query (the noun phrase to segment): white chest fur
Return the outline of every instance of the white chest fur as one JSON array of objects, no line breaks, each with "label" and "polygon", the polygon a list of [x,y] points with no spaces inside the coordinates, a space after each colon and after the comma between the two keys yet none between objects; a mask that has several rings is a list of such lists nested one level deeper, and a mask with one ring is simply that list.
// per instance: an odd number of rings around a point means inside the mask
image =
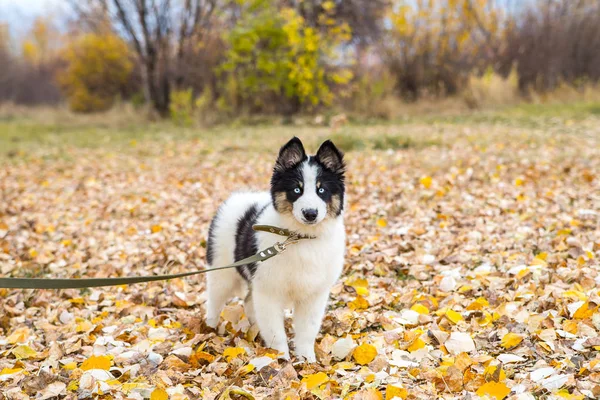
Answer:
[{"label": "white chest fur", "polygon": [[[259,265],[252,282],[253,288],[262,291],[268,291],[288,308],[293,308],[295,303],[305,301],[308,297],[317,296],[323,293],[329,293],[330,289],[342,272],[345,243],[345,236],[343,222],[314,239],[307,239],[289,247],[284,253]],[[259,234],[259,248],[266,248],[279,239],[270,234]]]}]

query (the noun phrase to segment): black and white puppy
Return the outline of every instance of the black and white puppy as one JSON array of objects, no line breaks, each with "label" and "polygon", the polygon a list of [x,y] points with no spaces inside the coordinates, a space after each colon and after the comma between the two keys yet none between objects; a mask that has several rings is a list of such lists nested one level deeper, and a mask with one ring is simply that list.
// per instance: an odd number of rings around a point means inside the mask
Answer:
[{"label": "black and white puppy", "polygon": [[314,349],[315,338],[319,332],[331,288],[342,272],[345,249],[345,231],[343,219],[345,184],[345,166],[342,154],[331,141],[324,142],[314,156],[307,156],[301,141],[296,136],[280,149],[271,180],[271,192],[237,192],[227,199],[220,207],[210,226],[207,248],[207,260],[210,267],[226,265],[250,256],[284,238],[271,233],[252,231],[253,224],[264,224],[283,228],[315,237],[290,246],[286,252],[259,264],[246,265],[233,269],[212,272],[207,274],[208,294],[206,324],[216,328],[222,310],[227,301],[233,297],[245,298],[245,312],[251,322],[257,323],[261,335],[267,346],[278,350],[284,358],[289,359],[289,349],[284,324],[284,310],[293,309],[295,354],[311,362],[316,361]]}]

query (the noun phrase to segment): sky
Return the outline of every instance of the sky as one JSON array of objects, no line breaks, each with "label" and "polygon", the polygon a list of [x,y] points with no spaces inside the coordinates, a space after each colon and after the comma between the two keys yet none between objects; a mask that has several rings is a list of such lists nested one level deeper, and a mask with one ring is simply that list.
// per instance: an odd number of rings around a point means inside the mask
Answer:
[{"label": "sky", "polygon": [[65,15],[68,8],[68,4],[66,0],[0,0],[0,23],[8,23],[12,34],[16,36],[20,36],[28,31],[36,17],[41,16],[51,16],[59,18]]}]

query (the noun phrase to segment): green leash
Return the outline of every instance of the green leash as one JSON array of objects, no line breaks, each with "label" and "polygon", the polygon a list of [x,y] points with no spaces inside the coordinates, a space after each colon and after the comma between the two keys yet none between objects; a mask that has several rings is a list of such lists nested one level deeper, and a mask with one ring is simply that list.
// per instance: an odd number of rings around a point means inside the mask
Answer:
[{"label": "green leash", "polygon": [[253,229],[257,231],[261,231],[288,237],[284,242],[277,242],[272,246],[259,252],[252,256],[245,258],[230,265],[182,273],[177,274],[161,275],[138,277],[134,276],[130,277],[106,278],[77,278],[67,279],[63,278],[59,279],[49,278],[6,278],[0,277],[0,288],[33,289],[70,289],[126,285],[138,283],[166,280],[191,276],[208,272],[232,268],[256,262],[262,262],[284,252],[289,245],[294,244],[303,239],[311,239],[312,237],[303,235],[281,228],[265,225],[254,225]]}]

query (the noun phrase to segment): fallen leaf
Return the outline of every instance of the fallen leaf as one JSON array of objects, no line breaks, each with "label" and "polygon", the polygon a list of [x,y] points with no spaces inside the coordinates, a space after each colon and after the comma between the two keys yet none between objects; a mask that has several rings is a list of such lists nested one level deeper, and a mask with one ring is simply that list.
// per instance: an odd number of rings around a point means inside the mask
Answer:
[{"label": "fallen leaf", "polygon": [[446,311],[445,315],[453,324],[457,324],[459,322],[463,320],[463,318],[461,314],[455,311],[449,309],[449,310]]},{"label": "fallen leaf", "polygon": [[371,344],[364,343],[359,346],[355,348],[353,353],[353,357],[358,364],[364,365],[368,364],[375,359],[377,353],[377,349]]},{"label": "fallen leaf", "polygon": [[377,226],[381,227],[379,228],[383,228],[387,227],[387,223],[386,219],[382,218],[379,218],[377,221]]},{"label": "fallen leaf", "polygon": [[386,387],[386,395],[385,399],[387,400],[391,400],[395,398],[406,399],[408,395],[408,393],[406,389],[402,387],[389,384]]},{"label": "fallen leaf", "polygon": [[85,371],[95,369],[105,370],[108,371],[111,365],[111,359],[107,356],[92,356],[85,360],[82,364],[80,368]]},{"label": "fallen leaf", "polygon": [[512,391],[504,383],[494,382],[488,382],[483,385],[477,390],[476,394],[480,396],[488,396],[497,400],[503,400]]},{"label": "fallen leaf", "polygon": [[449,337],[444,344],[447,350],[452,354],[458,354],[463,352],[468,353],[475,350],[475,344],[473,340],[469,334],[461,332],[452,332]]},{"label": "fallen leaf", "polygon": [[153,233],[157,233],[161,232],[163,228],[162,227],[161,225],[153,225],[151,228],[151,232]]},{"label": "fallen leaf", "polygon": [[356,344],[349,335],[344,338],[338,339],[333,345],[331,350],[331,354],[336,358],[342,360],[340,359],[345,359],[356,346]]},{"label": "fallen leaf", "polygon": [[425,176],[421,178],[420,179],[420,184],[427,189],[428,189],[431,187],[432,183],[432,178],[429,176]]},{"label": "fallen leaf", "polygon": [[502,337],[501,344],[501,346],[505,348],[506,349],[511,349],[517,346],[522,342],[523,338],[522,336],[514,333],[508,333]]},{"label": "fallen leaf", "polygon": [[35,350],[30,347],[26,345],[21,345],[16,347],[16,348],[12,350],[12,354],[18,359],[27,359],[35,357],[38,354]]},{"label": "fallen leaf", "polygon": [[369,308],[369,304],[368,301],[361,296],[357,296],[356,299],[349,303],[348,304],[349,307],[353,310],[364,310]]},{"label": "fallen leaf", "polygon": [[325,383],[329,380],[329,377],[323,372],[318,372],[320,373],[312,374],[308,375],[304,377],[303,378],[301,382],[306,385],[307,389],[311,390]]},{"label": "fallen leaf", "polygon": [[62,394],[64,394],[66,388],[66,384],[62,382],[52,382],[39,393],[39,397],[35,398],[41,400],[46,400],[54,397],[58,397]]},{"label": "fallen leaf", "polygon": [[227,360],[229,362],[230,362],[235,358],[246,353],[245,349],[241,347],[229,347],[224,350],[223,355]]}]

